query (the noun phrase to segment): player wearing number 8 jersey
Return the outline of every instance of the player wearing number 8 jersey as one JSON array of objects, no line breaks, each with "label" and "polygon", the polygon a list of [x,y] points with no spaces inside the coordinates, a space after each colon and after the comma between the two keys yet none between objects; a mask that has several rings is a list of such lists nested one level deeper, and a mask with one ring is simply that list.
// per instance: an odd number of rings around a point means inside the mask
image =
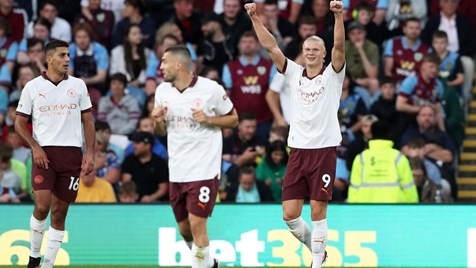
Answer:
[{"label": "player wearing number 8 jersey", "polygon": [[207,219],[211,214],[214,206],[218,188],[221,166],[222,140],[221,128],[231,128],[237,125],[238,117],[232,103],[221,86],[214,81],[194,75],[192,71],[192,63],[188,49],[182,46],[175,46],[167,49],[163,55],[160,68],[165,82],[158,86],[155,95],[155,107],[151,114],[155,119],[155,130],[160,135],[167,135],[169,159],[169,177],[170,183],[169,192],[171,205],[182,236],[192,250],[192,268],[209,268],[215,266],[216,262],[209,255],[209,242],[207,232]]},{"label": "player wearing number 8 jersey", "polygon": [[[292,147],[283,184],[283,217],[293,235],[306,245],[312,251],[313,261],[312,268],[320,267],[327,256],[325,249],[327,242],[327,223],[326,218],[328,201],[331,200],[336,167],[336,148],[342,140],[337,116],[345,71],[343,9],[343,2],[332,0],[329,7],[334,13],[335,22],[334,27],[334,43],[331,66],[324,66],[324,58],[326,54],[324,41],[316,36],[307,37],[302,46],[302,53],[304,61],[304,68],[285,57],[277,45],[275,38],[264,26],[256,12],[256,4],[252,3],[245,5],[261,44],[267,51],[280,72],[285,75],[291,88],[291,118],[288,145]],[[313,227],[312,234],[308,225],[301,217],[301,213],[304,199],[310,195],[311,215]]]},{"label": "player wearing number 8 jersey", "polygon": [[[68,45],[65,41],[54,40],[47,44],[45,50],[48,68],[42,75],[28,82],[23,89],[17,109],[15,121],[15,128],[18,133],[31,147],[33,160],[32,175],[32,184],[35,200],[34,212],[30,219],[30,241],[31,247],[28,268],[39,267],[41,258],[40,251],[46,224],[46,218],[51,208],[51,221],[42,268],[52,267],[64,236],[65,220],[70,203],[75,201],[79,185],[79,177],[88,174],[94,170],[94,138],[95,133],[93,119],[91,111],[91,103],[85,83],[79,79],[68,75],[69,53]],[[31,116],[33,125],[33,137],[26,127],[26,123]],[[86,153],[83,159],[82,149],[83,141],[82,122],[84,126],[84,134],[86,145]]]}]

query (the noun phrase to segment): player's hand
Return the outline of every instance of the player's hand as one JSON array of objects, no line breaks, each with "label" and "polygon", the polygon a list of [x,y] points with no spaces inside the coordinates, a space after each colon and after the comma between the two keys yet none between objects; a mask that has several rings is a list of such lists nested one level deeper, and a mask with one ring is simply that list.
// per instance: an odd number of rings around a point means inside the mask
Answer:
[{"label": "player's hand", "polygon": [[245,4],[244,7],[250,17],[252,17],[256,15],[257,14],[256,9],[256,4],[254,3],[247,3],[249,4]]},{"label": "player's hand", "polygon": [[94,171],[94,157],[92,153],[87,153],[83,158],[81,169],[81,173],[80,176],[83,177],[88,175],[92,172]]},{"label": "player's hand", "polygon": [[191,111],[192,109],[193,114],[192,114],[194,119],[198,122],[204,124],[208,124],[209,122],[209,117],[204,113],[202,109],[196,109],[192,108]]},{"label": "player's hand", "polygon": [[167,107],[163,106],[154,108],[151,114],[152,118],[154,118],[158,123],[160,122],[164,122],[166,117],[167,111]]},{"label": "player's hand", "polygon": [[342,13],[344,9],[344,7],[342,1],[338,0],[332,0],[330,3],[330,10],[335,13]]},{"label": "player's hand", "polygon": [[43,169],[48,169],[48,165],[49,161],[43,149],[39,146],[32,149],[33,159],[36,166]]}]

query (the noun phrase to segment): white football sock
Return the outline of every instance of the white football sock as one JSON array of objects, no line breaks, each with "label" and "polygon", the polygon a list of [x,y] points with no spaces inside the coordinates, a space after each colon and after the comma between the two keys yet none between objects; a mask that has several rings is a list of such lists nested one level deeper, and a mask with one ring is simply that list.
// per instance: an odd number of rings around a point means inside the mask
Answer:
[{"label": "white football sock", "polygon": [[39,221],[32,215],[30,219],[30,256],[36,258],[41,257],[41,253],[40,252],[43,239],[46,226],[46,219],[42,220],[44,221]]},{"label": "white football sock", "polygon": [[64,231],[60,231],[55,229],[50,226],[48,234],[48,237],[46,245],[46,249],[44,257],[44,262],[41,268],[49,268],[53,267],[56,257],[60,247],[61,247],[62,241],[65,233]]},{"label": "white football sock", "polygon": [[300,241],[305,244],[306,247],[311,251],[312,251],[311,246],[311,233],[309,225],[301,218],[303,217],[300,217],[289,221],[285,221],[288,226],[289,231]]},{"label": "white football sock", "polygon": [[213,259],[210,257],[209,252],[209,246],[205,247],[199,247],[195,244],[193,242],[192,249],[192,268],[209,268],[213,266]]},{"label": "white football sock", "polygon": [[312,235],[312,251],[313,261],[312,268],[320,268],[324,259],[325,254],[325,250],[327,243],[327,238],[328,230],[327,223],[326,219],[318,221],[312,221],[313,226]]}]

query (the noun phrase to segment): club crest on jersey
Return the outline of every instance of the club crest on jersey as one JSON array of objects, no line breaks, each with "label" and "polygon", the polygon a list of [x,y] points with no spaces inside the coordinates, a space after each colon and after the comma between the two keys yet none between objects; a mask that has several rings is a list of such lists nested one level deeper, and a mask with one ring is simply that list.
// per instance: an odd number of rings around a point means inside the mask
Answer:
[{"label": "club crest on jersey", "polygon": [[39,184],[43,183],[44,179],[45,178],[41,175],[36,175],[34,178],[34,182],[35,184]]},{"label": "club crest on jersey", "polygon": [[67,91],[67,95],[70,97],[75,97],[76,96],[76,92],[72,89],[70,89]]},{"label": "club crest on jersey", "polygon": [[258,74],[260,75],[264,75],[266,72],[266,67],[264,66],[258,66],[257,69]]},{"label": "club crest on jersey", "polygon": [[414,54],[414,57],[415,61],[419,62],[420,61],[423,59],[423,54],[419,52],[418,52]]},{"label": "club crest on jersey", "polygon": [[238,75],[243,75],[243,70],[242,69],[238,69],[237,72]]},{"label": "club crest on jersey", "polygon": [[101,13],[97,14],[96,18],[98,22],[103,22],[105,18],[105,14],[104,13]]},{"label": "club crest on jersey", "polygon": [[193,102],[193,108],[196,109],[202,109],[203,107],[203,101],[200,99],[195,99]]}]

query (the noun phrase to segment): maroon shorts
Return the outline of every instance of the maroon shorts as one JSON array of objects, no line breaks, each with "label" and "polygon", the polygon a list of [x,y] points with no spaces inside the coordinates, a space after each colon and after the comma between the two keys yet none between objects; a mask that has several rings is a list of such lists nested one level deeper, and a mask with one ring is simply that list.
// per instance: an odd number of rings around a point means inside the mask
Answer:
[{"label": "maroon shorts", "polygon": [[43,148],[49,161],[48,164],[48,169],[38,168],[33,161],[32,170],[32,186],[34,190],[49,190],[59,199],[70,203],[75,201],[79,185],[79,178],[81,170],[82,158],[83,155],[80,147],[47,146]]},{"label": "maroon shorts", "polygon": [[188,218],[188,214],[190,213],[196,216],[207,218],[211,216],[215,204],[219,183],[217,178],[207,180],[181,183],[174,182],[170,182],[169,196],[171,205],[177,222],[180,222]]},{"label": "maroon shorts", "polygon": [[324,201],[328,201],[332,199],[332,194],[336,170],[336,147],[327,147],[329,148],[311,149],[291,149],[288,163],[283,183],[282,200],[304,199],[309,196],[311,200]]}]

